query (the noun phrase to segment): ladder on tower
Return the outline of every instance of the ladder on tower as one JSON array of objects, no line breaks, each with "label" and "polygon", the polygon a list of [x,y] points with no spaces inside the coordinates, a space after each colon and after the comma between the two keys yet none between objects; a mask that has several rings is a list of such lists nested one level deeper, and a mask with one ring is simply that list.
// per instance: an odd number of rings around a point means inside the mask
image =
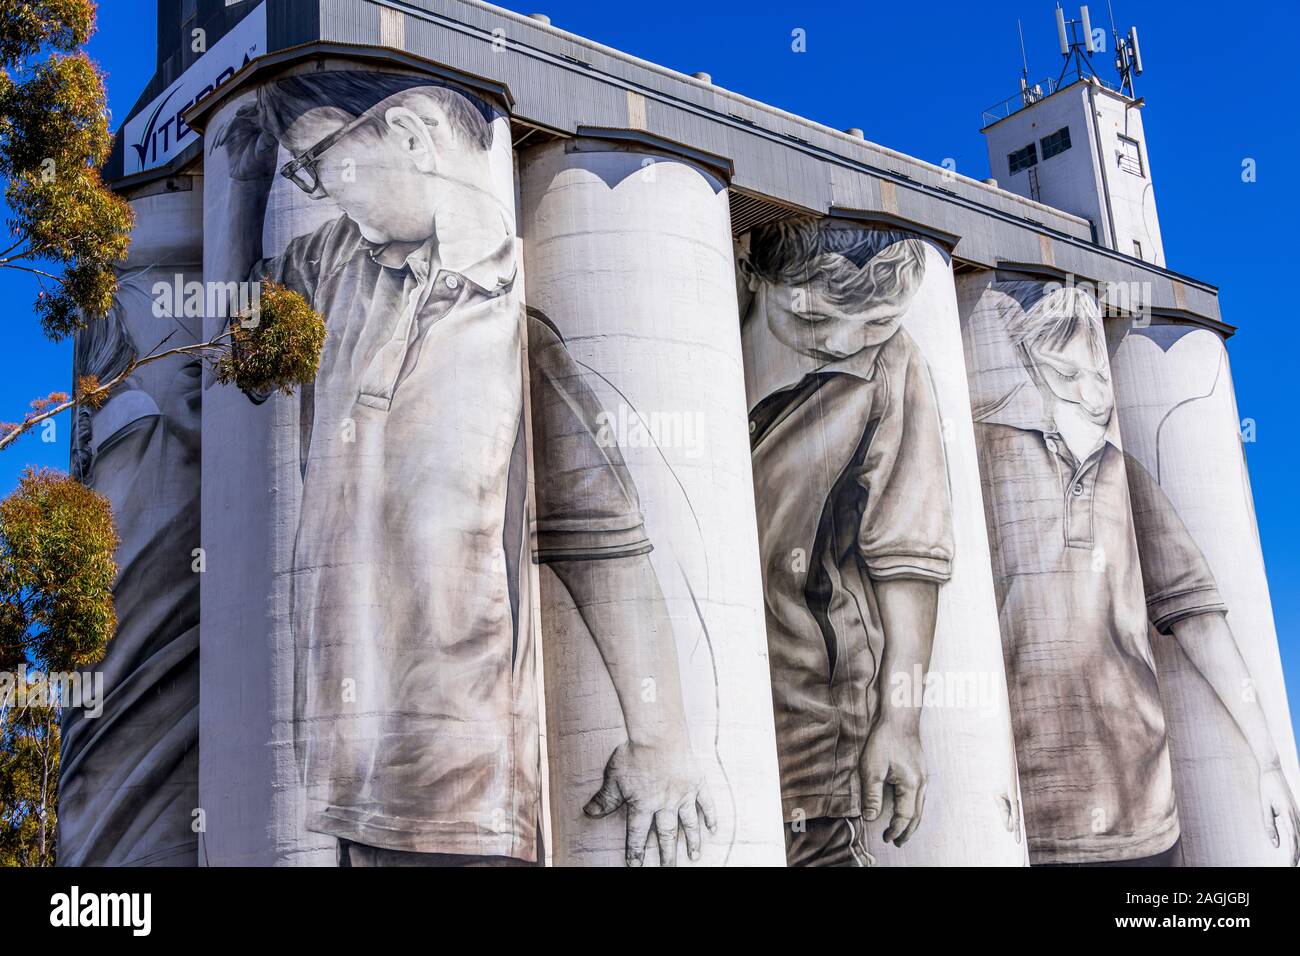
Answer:
[{"label": "ladder on tower", "polygon": [[1037,202],[1041,202],[1041,194],[1038,175],[1038,170],[1037,166],[1029,167],[1028,175],[1030,194],[1030,198]]}]

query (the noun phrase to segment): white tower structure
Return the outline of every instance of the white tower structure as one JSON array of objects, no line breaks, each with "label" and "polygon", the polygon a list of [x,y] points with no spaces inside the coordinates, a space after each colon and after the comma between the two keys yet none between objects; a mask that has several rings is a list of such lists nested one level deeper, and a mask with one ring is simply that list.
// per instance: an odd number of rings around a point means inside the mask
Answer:
[{"label": "white tower structure", "polygon": [[1102,28],[1093,29],[1087,6],[1083,6],[1078,20],[1066,20],[1063,9],[1057,8],[1058,34],[1065,65],[1059,78],[1031,86],[1022,78],[1020,92],[985,112],[983,119],[991,174],[1002,188],[1090,220],[1096,243],[1161,267],[1166,265],[1141,114],[1145,101],[1134,94],[1133,79],[1143,71],[1135,27],[1124,38],[1112,31],[1112,47],[1121,82],[1116,87],[1096,73],[1093,60],[1106,51],[1107,39]]}]

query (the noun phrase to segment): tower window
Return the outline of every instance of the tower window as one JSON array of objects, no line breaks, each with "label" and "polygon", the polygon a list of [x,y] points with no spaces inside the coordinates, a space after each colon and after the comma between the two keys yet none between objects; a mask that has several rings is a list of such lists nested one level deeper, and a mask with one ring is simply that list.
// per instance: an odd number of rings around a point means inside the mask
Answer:
[{"label": "tower window", "polygon": [[1010,174],[1015,174],[1036,165],[1038,161],[1037,152],[1035,144],[1031,143],[1025,147],[1009,154],[1008,159]]},{"label": "tower window", "polygon": [[1064,127],[1041,139],[1042,158],[1046,160],[1071,148],[1070,132],[1068,127]]},{"label": "tower window", "polygon": [[1118,140],[1117,161],[1120,168],[1124,171],[1140,177],[1144,176],[1140,144],[1135,140],[1120,134]]}]

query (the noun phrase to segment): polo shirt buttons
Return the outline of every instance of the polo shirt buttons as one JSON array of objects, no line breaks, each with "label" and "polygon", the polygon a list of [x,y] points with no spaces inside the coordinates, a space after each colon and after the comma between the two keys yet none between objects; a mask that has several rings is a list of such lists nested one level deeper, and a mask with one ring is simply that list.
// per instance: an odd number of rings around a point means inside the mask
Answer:
[{"label": "polo shirt buttons", "polygon": [[1082,483],[1076,483],[1072,489],[1072,494],[1077,497],[1082,495],[1084,491],[1084,487]]},{"label": "polo shirt buttons", "polygon": [[445,283],[448,289],[455,290],[459,287],[459,281],[455,275],[448,275],[445,279]]}]

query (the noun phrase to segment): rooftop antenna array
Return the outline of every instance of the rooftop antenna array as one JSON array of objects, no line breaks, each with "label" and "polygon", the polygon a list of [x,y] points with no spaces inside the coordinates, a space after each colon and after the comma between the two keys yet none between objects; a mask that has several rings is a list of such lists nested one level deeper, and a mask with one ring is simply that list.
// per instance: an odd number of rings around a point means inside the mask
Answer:
[{"label": "rooftop antenna array", "polygon": [[1064,66],[1057,83],[1058,89],[1072,69],[1078,80],[1098,76],[1091,60],[1092,54],[1097,52],[1093,39],[1092,28],[1088,7],[1085,5],[1080,8],[1080,17],[1076,19],[1067,19],[1064,11],[1058,3],[1055,11],[1060,51],[1065,60]]},{"label": "rooftop antenna array", "polygon": [[[1099,27],[1095,32],[1088,5],[1081,5],[1077,19],[1067,17],[1064,9],[1057,3],[1055,13],[1060,52],[1065,62],[1059,77],[1054,82],[1049,75],[1044,83],[1031,85],[1022,20],[1016,20],[1022,59],[1022,67],[1018,94],[984,111],[982,122],[987,125],[1007,116],[1011,112],[1031,106],[1075,81],[1095,81],[1130,98],[1140,108],[1144,101],[1136,96],[1134,85],[1135,78],[1144,74],[1137,27],[1132,27],[1122,37],[1116,28],[1112,0],[1107,0],[1114,46],[1115,65],[1120,81],[1118,87],[1102,79],[1093,63],[1094,54],[1106,54],[1105,32]],[[1018,98],[1020,106],[1011,106]]]},{"label": "rooftop antenna array", "polygon": [[1143,67],[1136,25],[1132,26],[1126,36],[1121,37],[1118,33],[1115,23],[1113,8],[1108,0],[1112,32],[1116,54],[1115,64],[1120,76],[1120,91],[1136,100],[1134,78],[1143,74]]}]

